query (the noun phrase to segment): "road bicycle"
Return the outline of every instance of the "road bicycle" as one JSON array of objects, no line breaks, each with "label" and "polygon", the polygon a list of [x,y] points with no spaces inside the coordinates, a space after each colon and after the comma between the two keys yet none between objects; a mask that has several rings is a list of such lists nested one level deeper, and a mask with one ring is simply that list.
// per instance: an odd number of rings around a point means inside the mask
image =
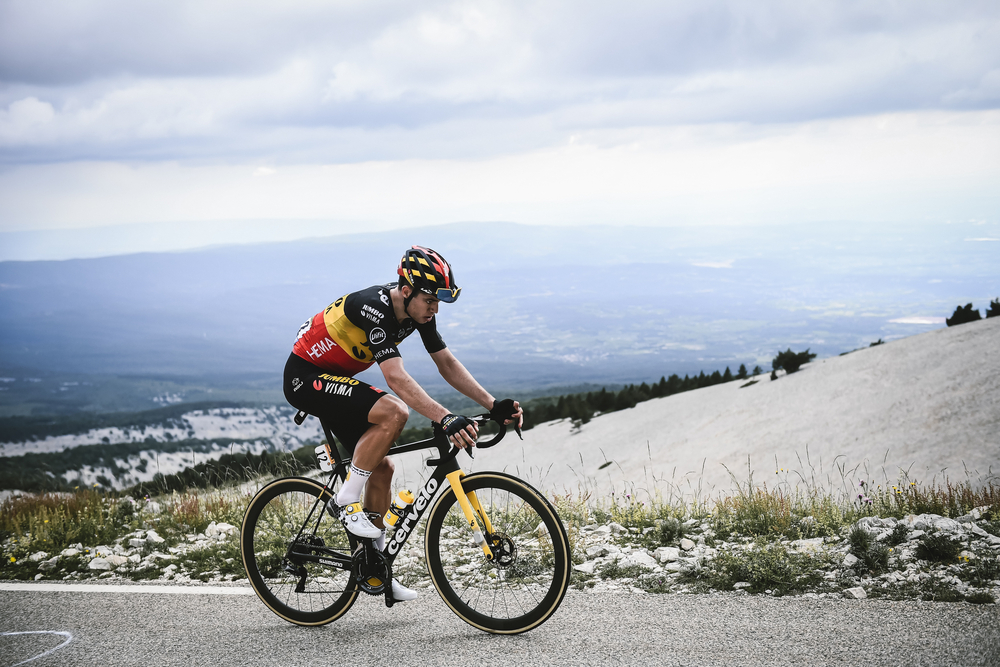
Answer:
[{"label": "road bicycle", "polygon": [[[456,459],[459,449],[452,446],[437,424],[432,438],[392,447],[389,455],[436,448],[440,456],[424,461],[434,470],[386,538],[385,548],[380,552],[371,540],[354,536],[324,509],[327,501],[335,497],[337,485],[343,483],[350,459],[334,455],[333,447],[317,448],[321,469],[332,472],[326,483],[305,477],[280,478],[265,485],[253,498],[245,511],[240,538],[242,558],[250,584],[264,604],[285,620],[309,627],[333,622],[345,614],[361,594],[384,595],[387,607],[394,605],[391,589],[392,566],[428,509],[423,550],[432,584],[449,608],[474,627],[490,633],[518,634],[539,626],[557,610],[569,585],[572,564],[566,531],[554,507],[540,492],[519,478],[500,472],[463,473]],[[504,437],[507,428],[500,422],[497,435],[477,445],[479,450],[494,446]],[[481,424],[491,418],[486,414],[469,419]],[[327,424],[323,424],[328,443],[335,443]],[[300,424],[306,415],[300,411],[295,420]]]}]

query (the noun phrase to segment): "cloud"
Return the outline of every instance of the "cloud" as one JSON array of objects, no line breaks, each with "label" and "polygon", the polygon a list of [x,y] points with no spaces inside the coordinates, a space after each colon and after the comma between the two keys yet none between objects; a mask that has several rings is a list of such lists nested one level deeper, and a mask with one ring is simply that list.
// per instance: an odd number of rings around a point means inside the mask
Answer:
[{"label": "cloud", "polygon": [[709,123],[790,123],[840,117],[931,110],[988,110],[1000,105],[1000,6],[990,2],[883,2],[810,4],[781,0],[767,2],[635,3],[627,10],[605,3],[320,2],[296,0],[285,3],[93,0],[61,3],[5,3],[0,12],[0,107],[10,113],[26,99],[52,108],[44,128],[17,126],[0,137],[6,164],[72,160],[231,160],[272,158],[294,162],[352,162],[376,159],[488,157],[560,146],[572,135]]},{"label": "cloud", "polygon": [[719,261],[715,262],[709,261],[693,261],[690,263],[694,266],[708,268],[724,268],[728,269],[732,267],[734,260],[728,260],[724,261]]},{"label": "cloud", "polygon": [[910,324],[934,325],[945,324],[946,317],[923,316],[914,316],[889,320],[891,323]]}]

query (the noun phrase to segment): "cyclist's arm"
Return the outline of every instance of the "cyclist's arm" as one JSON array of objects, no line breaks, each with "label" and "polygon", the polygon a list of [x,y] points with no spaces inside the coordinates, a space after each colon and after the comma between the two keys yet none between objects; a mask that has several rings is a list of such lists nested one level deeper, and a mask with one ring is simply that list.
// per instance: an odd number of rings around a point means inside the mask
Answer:
[{"label": "cyclist's arm", "polygon": [[[424,389],[413,379],[405,369],[401,357],[395,357],[386,360],[380,364],[380,368],[390,389],[413,410],[433,421],[439,423],[449,414],[448,410],[428,395]],[[471,425],[462,432],[464,437],[459,442],[454,435],[451,441],[457,446],[464,446],[474,444],[477,433]]]},{"label": "cyclist's arm", "polygon": [[492,408],[495,399],[475,379],[447,347],[430,355],[434,361],[440,374],[451,386],[464,395],[488,410]]},{"label": "cyclist's arm", "polygon": [[[430,355],[435,362],[442,377],[453,387],[464,395],[488,410],[492,410],[495,400],[493,396],[479,384],[471,374],[449,349],[445,348]],[[523,412],[516,401],[514,407],[516,411],[513,419],[507,419],[506,424],[516,422],[519,428],[523,423]]]}]

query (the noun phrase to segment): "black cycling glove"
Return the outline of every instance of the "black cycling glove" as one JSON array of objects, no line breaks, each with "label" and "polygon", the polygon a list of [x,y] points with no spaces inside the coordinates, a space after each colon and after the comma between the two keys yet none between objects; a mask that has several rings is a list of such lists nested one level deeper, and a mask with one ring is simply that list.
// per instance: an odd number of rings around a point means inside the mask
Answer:
[{"label": "black cycling glove", "polygon": [[513,418],[517,411],[514,406],[515,401],[512,399],[505,399],[501,400],[495,400],[492,408],[489,413],[492,420],[502,424],[505,420]]},{"label": "black cycling glove", "polygon": [[441,425],[446,435],[450,437],[456,435],[467,427],[472,425],[472,422],[464,416],[452,414],[448,413],[441,421]]}]

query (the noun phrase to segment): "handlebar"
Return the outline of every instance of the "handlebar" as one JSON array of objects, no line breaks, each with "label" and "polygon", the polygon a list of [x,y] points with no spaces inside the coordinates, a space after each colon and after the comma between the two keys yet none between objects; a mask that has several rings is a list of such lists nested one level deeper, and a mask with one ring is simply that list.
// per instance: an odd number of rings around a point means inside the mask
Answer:
[{"label": "handlebar", "polygon": [[[449,450],[445,453],[442,447],[442,457],[429,459],[425,463],[430,466],[436,466],[443,462],[451,459],[455,457],[461,449],[464,449],[470,458],[474,458],[472,451],[473,447],[458,448],[452,445]],[[485,442],[477,442],[474,448],[479,449],[485,449],[493,446],[499,443],[507,433],[507,425],[500,421],[494,421],[497,423],[499,430],[497,434]],[[479,415],[467,418],[478,425],[491,420],[489,412]],[[435,438],[444,438],[448,442],[439,424],[435,423],[433,425],[435,434]],[[515,424],[514,428],[519,438],[523,439],[520,427]]]}]

